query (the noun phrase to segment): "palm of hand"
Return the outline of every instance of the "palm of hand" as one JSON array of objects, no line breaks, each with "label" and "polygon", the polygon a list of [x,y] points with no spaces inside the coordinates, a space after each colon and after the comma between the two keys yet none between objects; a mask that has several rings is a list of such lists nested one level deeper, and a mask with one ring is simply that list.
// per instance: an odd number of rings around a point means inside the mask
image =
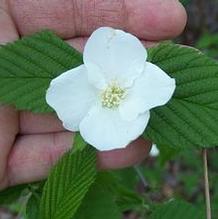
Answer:
[{"label": "palm of hand", "polygon": [[[121,0],[117,1],[111,0],[106,2],[99,0],[92,1],[86,0],[63,0],[59,1],[39,0],[34,0],[30,1],[26,0],[0,0],[0,43],[4,43],[15,40],[21,35],[29,34],[44,28],[55,30],[61,37],[76,48],[82,51],[87,38],[91,34],[93,30],[100,26],[111,26],[115,28],[121,28],[138,36],[147,47],[154,41],[169,39],[179,34],[183,29],[186,22],[186,15],[184,9],[177,0],[164,1],[158,0],[139,0],[135,1],[127,0]],[[11,107],[0,105],[0,189],[12,185],[39,180],[47,176],[49,169],[62,154],[70,148],[73,134],[64,130],[59,120],[54,115],[36,115],[26,112],[18,112]],[[98,164],[100,168],[119,168],[135,164],[137,162],[143,160],[150,148],[150,143],[142,139],[138,139],[125,149],[106,152],[99,152],[98,157]]]}]

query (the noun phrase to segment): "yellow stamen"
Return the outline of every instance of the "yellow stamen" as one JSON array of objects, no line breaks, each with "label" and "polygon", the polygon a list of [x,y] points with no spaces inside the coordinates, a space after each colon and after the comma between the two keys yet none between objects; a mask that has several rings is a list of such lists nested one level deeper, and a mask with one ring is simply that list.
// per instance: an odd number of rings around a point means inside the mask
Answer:
[{"label": "yellow stamen", "polygon": [[121,88],[116,82],[112,82],[102,93],[101,96],[102,106],[104,107],[111,108],[115,108],[119,106],[121,101],[124,99],[126,94],[125,89]]}]

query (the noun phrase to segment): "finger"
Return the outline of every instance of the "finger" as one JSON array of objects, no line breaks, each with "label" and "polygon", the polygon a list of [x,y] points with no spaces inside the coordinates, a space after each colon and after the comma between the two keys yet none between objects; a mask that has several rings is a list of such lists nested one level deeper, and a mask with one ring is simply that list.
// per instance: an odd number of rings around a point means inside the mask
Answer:
[{"label": "finger", "polygon": [[[0,187],[2,184],[2,186],[7,183],[5,178],[7,161],[8,156],[16,135],[17,135],[18,131],[18,119],[16,111],[13,108],[0,105]],[[0,45],[14,40],[18,38],[18,34],[14,25],[8,13],[8,10],[7,6],[3,0],[0,0]]]},{"label": "finger", "polygon": [[36,114],[29,112],[23,111],[21,112],[20,113],[19,119],[20,123],[20,128],[19,133],[22,134],[35,134],[57,132],[64,131],[64,129],[62,125],[62,123],[57,117],[55,114]]},{"label": "finger", "polygon": [[146,156],[149,152],[150,151],[151,143],[141,138],[139,138],[128,146],[126,149],[119,149],[111,151],[101,152],[98,155],[98,163],[99,169],[116,169],[123,168],[135,165],[135,164],[139,163],[144,160]]},{"label": "finger", "polygon": [[8,12],[8,8],[5,0],[0,0],[0,35],[0,44],[4,44],[8,42],[14,41],[15,40],[19,37],[15,26],[13,22],[11,17]]},{"label": "finger", "polygon": [[158,40],[167,39],[176,36],[181,33],[186,23],[186,14],[185,10],[178,0],[169,0],[165,1],[161,0],[109,0],[105,1],[99,0],[92,1],[88,0],[56,0],[52,1],[48,0],[14,0],[10,2],[11,14],[12,14],[20,32],[23,35],[29,34],[44,28],[55,30],[62,38],[69,39],[78,36],[88,36],[97,28],[101,26],[109,26],[123,29],[136,35],[140,38],[148,40]]},{"label": "finger", "polygon": [[[64,132],[60,133],[41,135],[37,135],[21,136],[17,141],[14,146],[11,154],[9,159],[8,168],[8,185],[12,185],[40,180],[46,177],[50,169],[56,162],[60,156],[67,151],[71,147],[72,137],[72,133],[68,132]],[[132,165],[144,158],[150,148],[150,144],[141,139],[134,142],[129,146],[125,149],[120,150],[116,150],[108,152],[98,152],[98,164],[99,168],[108,169],[120,168]]]},{"label": "finger", "polygon": [[5,179],[6,172],[6,168],[8,156],[16,136],[18,132],[18,122],[17,115],[16,111],[9,107],[4,106],[0,106],[0,186],[6,183],[7,183]]}]

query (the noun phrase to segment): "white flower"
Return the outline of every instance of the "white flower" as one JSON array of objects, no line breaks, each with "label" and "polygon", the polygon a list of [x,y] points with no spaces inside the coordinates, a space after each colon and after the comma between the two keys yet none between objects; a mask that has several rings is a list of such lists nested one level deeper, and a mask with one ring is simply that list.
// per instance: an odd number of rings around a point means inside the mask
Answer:
[{"label": "white flower", "polygon": [[151,157],[157,157],[160,153],[160,152],[156,145],[154,144],[153,143],[151,150],[149,154]]},{"label": "white flower", "polygon": [[139,137],[145,129],[148,123],[150,115],[149,111],[150,109],[167,103],[174,93],[175,87],[175,80],[171,78],[162,70],[157,66],[151,63],[146,62],[147,54],[146,50],[140,41],[134,36],[121,30],[117,30],[107,27],[102,27],[95,31],[89,39],[85,47],[83,56],[84,64],[76,68],[70,70],[64,73],[52,81],[46,95],[47,103],[56,111],[58,116],[67,130],[74,131],[79,131],[84,139],[90,144],[100,150],[109,150],[126,147],[132,141]]}]

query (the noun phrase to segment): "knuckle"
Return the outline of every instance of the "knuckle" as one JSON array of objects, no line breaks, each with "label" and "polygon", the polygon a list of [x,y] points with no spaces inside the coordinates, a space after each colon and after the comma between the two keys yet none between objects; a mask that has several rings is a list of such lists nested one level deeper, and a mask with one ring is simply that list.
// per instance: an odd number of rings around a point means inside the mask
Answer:
[{"label": "knuckle", "polygon": [[77,35],[86,35],[91,32],[97,28],[101,26],[109,26],[113,27],[120,28],[126,23],[127,15],[125,0],[106,0],[108,1],[100,0],[92,0],[94,1],[86,0],[83,1],[79,0],[73,0],[74,16],[74,18],[76,30]]}]

